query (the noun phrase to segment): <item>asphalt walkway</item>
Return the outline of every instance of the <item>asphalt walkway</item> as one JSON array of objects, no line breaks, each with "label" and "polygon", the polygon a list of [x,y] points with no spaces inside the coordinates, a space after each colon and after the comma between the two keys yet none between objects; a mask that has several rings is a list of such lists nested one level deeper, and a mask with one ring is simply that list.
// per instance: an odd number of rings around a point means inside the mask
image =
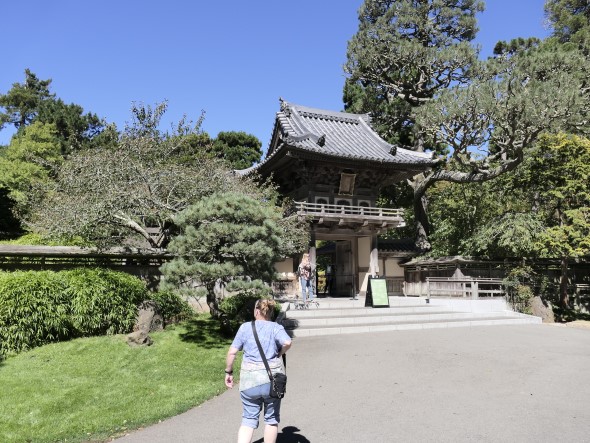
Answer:
[{"label": "asphalt walkway", "polygon": [[[590,442],[590,330],[550,325],[527,325],[437,329],[299,338],[288,353],[288,393],[283,401],[278,443],[371,442]],[[132,433],[115,441],[121,443],[235,442],[241,416],[239,393],[237,387],[196,408],[158,424]],[[262,442],[263,424],[255,433],[254,442]],[[220,362],[220,379],[224,366]]]}]

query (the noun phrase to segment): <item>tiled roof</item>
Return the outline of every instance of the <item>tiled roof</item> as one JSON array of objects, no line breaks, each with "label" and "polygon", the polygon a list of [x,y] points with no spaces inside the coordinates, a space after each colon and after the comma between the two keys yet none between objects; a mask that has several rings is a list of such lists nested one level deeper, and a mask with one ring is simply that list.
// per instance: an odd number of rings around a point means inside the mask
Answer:
[{"label": "tiled roof", "polygon": [[[322,110],[293,104],[281,100],[281,109],[277,114],[277,122],[273,136],[273,142],[277,139],[276,132],[280,130],[280,139],[291,147],[299,148],[305,151],[331,156],[408,165],[420,164],[425,165],[433,164],[431,154],[419,153],[394,146],[384,141],[370,126],[370,118],[368,114],[355,114]],[[269,150],[268,157],[275,155],[276,146],[271,145]]]}]

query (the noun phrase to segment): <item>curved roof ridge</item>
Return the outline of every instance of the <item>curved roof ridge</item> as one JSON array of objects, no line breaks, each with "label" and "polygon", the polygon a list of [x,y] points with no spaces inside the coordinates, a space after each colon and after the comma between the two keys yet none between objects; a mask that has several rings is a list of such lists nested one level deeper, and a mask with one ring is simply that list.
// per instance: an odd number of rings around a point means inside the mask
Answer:
[{"label": "curved roof ridge", "polygon": [[291,103],[281,99],[281,112],[285,108],[295,111],[300,115],[303,115],[309,117],[321,118],[335,120],[350,122],[356,122],[361,120],[369,124],[370,120],[370,114],[357,114],[340,111],[334,111],[317,108]]}]

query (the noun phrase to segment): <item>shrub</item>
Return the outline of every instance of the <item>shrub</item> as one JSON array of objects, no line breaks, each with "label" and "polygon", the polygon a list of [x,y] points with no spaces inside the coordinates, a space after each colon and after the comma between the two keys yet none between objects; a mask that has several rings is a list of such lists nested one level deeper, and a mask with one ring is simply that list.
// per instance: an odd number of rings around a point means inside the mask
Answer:
[{"label": "shrub", "polygon": [[190,317],[194,314],[194,312],[190,305],[178,295],[171,291],[159,291],[149,295],[151,299],[157,302],[159,308],[164,320],[165,325],[166,324],[177,322]]},{"label": "shrub", "polygon": [[65,295],[69,301],[71,308],[69,312],[75,336],[83,336],[124,333],[132,330],[137,315],[137,305],[149,297],[144,283],[136,277],[123,273],[109,270],[80,268],[75,270],[62,272],[67,288]]},{"label": "shrub", "polygon": [[72,327],[68,317],[69,306],[63,296],[66,289],[65,283],[56,273],[47,271],[37,272],[26,272],[0,273],[0,356],[10,351],[16,352],[52,341],[57,341],[71,335]]},{"label": "shrub", "polygon": [[515,310],[519,312],[531,314],[530,301],[535,295],[533,289],[533,287],[536,275],[531,266],[521,265],[521,266],[511,269],[508,275],[503,281],[503,283],[506,289],[509,301]]},{"label": "shrub", "polygon": [[[256,301],[262,298],[272,298],[265,294],[261,294],[259,290],[245,290],[234,295],[225,298],[220,304],[220,308],[223,313],[222,329],[229,334],[234,334],[239,328],[242,323],[254,320],[253,312]],[[273,319],[280,313],[281,305],[276,303]]]},{"label": "shrub", "polygon": [[147,297],[148,292],[144,284],[137,278],[120,272],[98,269],[76,269],[78,270],[56,272],[50,271],[0,272],[0,356],[9,352],[18,352],[50,342],[65,340],[73,337],[128,332],[132,330],[137,311],[137,305]]}]

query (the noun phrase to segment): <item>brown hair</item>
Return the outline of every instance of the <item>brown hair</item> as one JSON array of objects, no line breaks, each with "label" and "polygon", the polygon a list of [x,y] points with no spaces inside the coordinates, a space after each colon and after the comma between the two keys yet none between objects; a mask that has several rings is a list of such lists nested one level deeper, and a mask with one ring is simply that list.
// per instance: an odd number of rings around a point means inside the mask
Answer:
[{"label": "brown hair", "polygon": [[255,307],[255,309],[258,309],[263,317],[268,320],[270,320],[274,311],[275,305],[276,307],[276,303],[274,300],[266,299],[260,299],[256,302]]}]

